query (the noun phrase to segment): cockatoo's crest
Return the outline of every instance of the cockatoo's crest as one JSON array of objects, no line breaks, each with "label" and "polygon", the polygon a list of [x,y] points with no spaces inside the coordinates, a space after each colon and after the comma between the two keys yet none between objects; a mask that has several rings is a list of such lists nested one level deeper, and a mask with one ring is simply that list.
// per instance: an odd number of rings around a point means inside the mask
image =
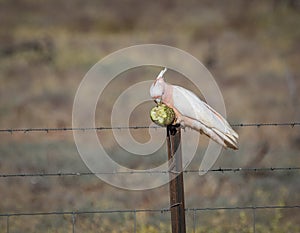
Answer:
[{"label": "cockatoo's crest", "polygon": [[167,70],[167,68],[164,68],[159,74],[156,79],[156,81],[163,79],[165,78],[163,76],[164,74]]}]

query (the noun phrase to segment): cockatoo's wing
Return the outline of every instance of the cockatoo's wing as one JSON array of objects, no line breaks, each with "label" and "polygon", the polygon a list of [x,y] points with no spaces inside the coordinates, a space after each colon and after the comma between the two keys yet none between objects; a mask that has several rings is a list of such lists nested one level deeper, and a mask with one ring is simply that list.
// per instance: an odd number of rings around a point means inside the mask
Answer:
[{"label": "cockatoo's wing", "polygon": [[172,85],[172,93],[173,107],[178,111],[181,116],[180,123],[186,126],[194,129],[212,138],[212,139],[226,147],[237,149],[237,144],[238,134],[234,131],[226,120],[218,113],[212,108],[204,102],[197,97],[194,93],[182,87],[178,86]]}]

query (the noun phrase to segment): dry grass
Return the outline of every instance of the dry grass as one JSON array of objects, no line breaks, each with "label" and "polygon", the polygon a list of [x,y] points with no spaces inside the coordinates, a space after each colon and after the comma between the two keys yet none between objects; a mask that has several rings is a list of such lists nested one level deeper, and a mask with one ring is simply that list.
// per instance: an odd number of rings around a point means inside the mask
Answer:
[{"label": "dry grass", "polygon": [[[300,25],[299,6],[294,8],[292,1],[250,1],[213,2],[209,1],[163,1],[159,2],[125,1],[118,3],[110,1],[42,1],[23,0],[19,1],[0,1],[0,128],[37,127],[61,127],[70,126],[73,100],[79,83],[89,68],[100,59],[113,51],[132,45],[144,43],[161,43],[177,47],[190,53],[206,64],[214,76],[223,94],[230,122],[279,122],[299,120],[299,96],[300,80],[299,53]],[[0,212],[96,209],[149,208],[165,208],[168,204],[168,186],[142,192],[131,192],[116,189],[93,177],[69,177],[65,178],[17,178],[0,180]],[[211,174],[204,177],[189,175],[185,176],[187,207],[294,204],[299,204],[299,186],[296,173],[280,173],[245,174]],[[87,171],[77,152],[71,133],[27,134],[0,134],[0,173],[75,171]],[[249,128],[237,129],[240,135],[240,148],[239,152],[224,151],[215,167],[256,166],[296,166],[299,162],[299,128],[277,128]],[[235,223],[227,224],[232,215],[224,213],[199,214],[198,232],[251,232],[251,214],[240,211],[233,214]],[[113,102],[124,89],[133,83],[147,79],[156,74],[156,68],[146,68],[125,73],[121,83],[111,83],[103,97],[97,119],[99,125],[108,125]],[[300,227],[296,217],[300,211],[268,211],[258,216],[257,232],[296,232]],[[122,232],[132,232],[132,216],[119,215],[111,217],[86,216],[79,219],[77,223],[78,231],[93,232],[100,227],[101,232],[117,232],[122,225]],[[50,232],[62,232],[71,231],[69,218],[52,217],[43,219],[35,218],[13,218],[11,232],[18,232],[20,227],[34,232],[35,228],[46,229]],[[138,232],[169,232],[168,217],[145,215],[138,217]],[[151,105],[143,105],[136,109],[131,118],[131,123],[141,125],[150,123],[147,110]],[[110,132],[104,132],[100,134],[107,149],[113,151],[119,160],[129,157],[117,148]],[[134,137],[145,142],[150,136],[143,131],[134,132]],[[140,167],[150,162],[149,158],[135,161],[133,166]],[[168,82],[183,84],[175,74]],[[192,163],[193,168],[197,168],[201,159],[199,155]],[[0,219],[0,232],[5,232],[5,220]],[[201,138],[200,155],[207,141]],[[156,156],[155,163],[162,158]]]}]

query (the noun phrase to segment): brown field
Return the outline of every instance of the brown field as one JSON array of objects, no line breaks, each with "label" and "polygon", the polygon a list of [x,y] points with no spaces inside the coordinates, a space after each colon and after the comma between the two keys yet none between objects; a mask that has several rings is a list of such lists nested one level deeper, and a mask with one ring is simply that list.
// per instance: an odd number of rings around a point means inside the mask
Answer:
[{"label": "brown field", "polygon": [[[80,0],[52,1],[16,0],[9,1],[0,0],[0,129],[19,128],[72,127],[72,107],[77,88],[85,74],[94,64],[107,55],[119,49],[137,44],[154,43],[170,45],[186,51],[204,63],[213,75],[224,97],[228,121],[232,123],[300,122],[300,101],[299,97],[300,83],[300,2],[296,0],[283,1],[279,0],[253,1],[240,0],[220,1],[177,1],[166,0],[154,2],[136,1]],[[94,176],[48,177],[0,177],[0,232],[7,232],[7,218],[1,215],[7,213],[131,209],[156,209],[165,208],[169,206],[168,185],[145,191],[128,191],[113,187]],[[294,205],[300,205],[299,170],[291,171],[241,172],[213,172],[203,176],[193,173],[184,175],[187,208]],[[76,172],[87,172],[88,168],[81,159],[75,145],[72,132],[38,132],[18,133],[0,132],[0,174]],[[224,150],[214,167],[300,167],[300,127],[281,126],[277,127],[235,127],[240,137],[239,151]],[[196,215],[196,232],[253,232],[253,210],[219,210],[215,211],[199,211]],[[114,102],[123,90],[135,83],[154,78],[160,70],[156,66],[130,70],[108,86],[99,102],[97,110],[97,126],[109,126],[112,107]],[[133,232],[134,217],[132,213],[113,213],[109,214],[85,214],[76,217],[76,232]],[[72,219],[70,215],[9,217],[10,232],[72,232]],[[256,211],[256,232],[300,232],[299,216],[300,208],[290,209],[264,209]],[[164,149],[151,157],[134,157],[120,149],[113,138],[110,130],[99,132],[99,137],[106,149],[118,161],[134,168],[140,168],[164,161]],[[137,232],[170,232],[170,217],[168,212],[159,213],[137,213]],[[130,120],[131,125],[150,125],[149,110],[153,105],[149,103],[137,107]],[[189,169],[197,169],[201,161],[204,148],[208,140],[201,136],[197,153]],[[182,82],[181,77],[171,72],[167,75],[168,81],[193,89],[192,85]],[[133,135],[140,143],[150,139],[147,130],[132,130]],[[187,218],[188,232],[193,232],[193,213],[188,211]]]}]

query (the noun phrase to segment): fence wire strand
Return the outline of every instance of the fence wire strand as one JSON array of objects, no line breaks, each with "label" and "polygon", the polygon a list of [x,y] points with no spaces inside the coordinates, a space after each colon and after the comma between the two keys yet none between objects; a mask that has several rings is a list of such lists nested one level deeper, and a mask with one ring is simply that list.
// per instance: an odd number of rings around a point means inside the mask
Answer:
[{"label": "fence wire strand", "polygon": [[[4,217],[25,216],[35,216],[58,215],[68,215],[75,216],[87,214],[102,214],[125,213],[133,213],[131,214],[138,213],[161,213],[170,212],[172,207],[165,207],[167,208],[153,209],[117,209],[97,210],[93,210],[71,211],[60,211],[38,212],[27,212],[5,213],[0,213],[0,217]],[[263,206],[244,206],[222,207],[217,207],[185,208],[186,213],[187,212],[211,211],[234,210],[250,210],[273,209],[300,209],[300,205],[267,205]]]},{"label": "fence wire strand", "polygon": [[[73,127],[51,128],[12,128],[0,129],[0,133],[11,133],[21,132],[25,133],[38,132],[43,132],[47,133],[51,132],[72,131],[92,131],[97,130],[95,131],[114,130],[126,130],[130,129],[134,130],[143,129],[151,129],[149,128],[157,129],[161,129],[165,127],[155,126],[105,126],[103,127]],[[291,127],[300,126],[300,122],[281,122],[283,123],[276,122],[278,123],[275,122],[271,123],[239,123],[231,124],[232,127],[258,127],[256,128],[263,127],[270,127],[287,126]]]},{"label": "fence wire strand", "polygon": [[[121,175],[144,174],[164,174],[168,175],[173,172],[166,170],[152,170],[154,171],[148,170],[129,170],[127,171],[123,171],[101,172],[65,172],[43,173],[1,173],[0,178],[26,177],[51,177],[74,176],[81,176],[102,175]],[[266,168],[262,167],[255,168],[221,168],[205,170],[200,170],[200,172],[216,172],[223,173],[234,172],[232,173],[241,172],[247,173],[268,172],[284,171],[288,172],[295,171],[300,171],[300,167],[270,167]],[[185,174],[195,173],[199,173],[199,170],[183,170],[182,172]]]}]

